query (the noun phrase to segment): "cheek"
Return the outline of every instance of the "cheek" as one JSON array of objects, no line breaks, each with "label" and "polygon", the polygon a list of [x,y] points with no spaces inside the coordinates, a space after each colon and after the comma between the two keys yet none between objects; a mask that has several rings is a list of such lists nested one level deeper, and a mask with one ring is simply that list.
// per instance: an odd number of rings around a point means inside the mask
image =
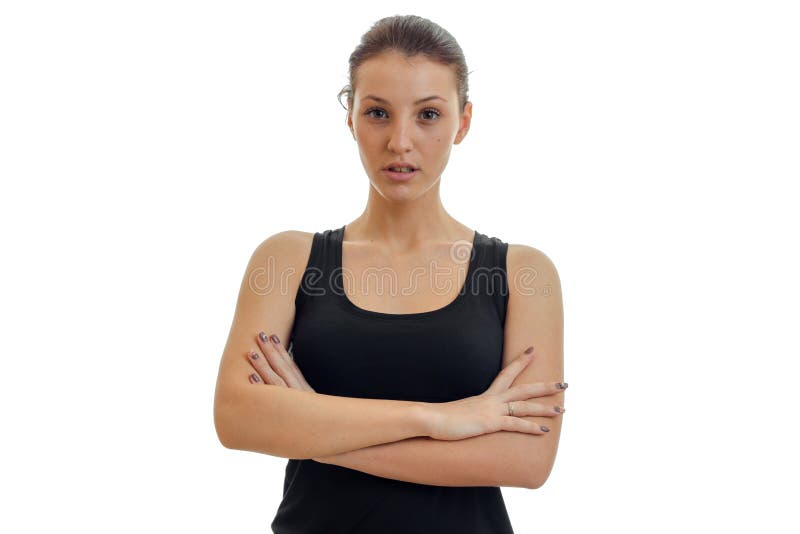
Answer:
[{"label": "cheek", "polygon": [[362,135],[358,139],[359,144],[362,149],[367,152],[372,152],[377,150],[380,145],[380,141],[374,136],[367,134],[365,135],[362,131]]}]

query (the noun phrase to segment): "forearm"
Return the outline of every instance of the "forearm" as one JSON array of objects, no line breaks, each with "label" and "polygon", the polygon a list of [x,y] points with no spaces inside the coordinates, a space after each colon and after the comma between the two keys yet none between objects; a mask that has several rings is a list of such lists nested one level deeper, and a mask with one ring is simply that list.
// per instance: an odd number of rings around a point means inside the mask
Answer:
[{"label": "forearm", "polygon": [[381,444],[427,435],[427,423],[421,407],[423,403],[408,401],[353,398],[327,395],[272,385],[251,385],[242,387],[215,403],[215,422],[221,442],[228,448],[258,452],[286,458],[305,459],[331,455]]},{"label": "forearm", "polygon": [[429,437],[416,437],[392,443],[387,443],[326,457],[313,458],[317,461],[334,464],[378,476],[414,483],[443,486],[502,486],[531,488],[531,478],[528,474],[530,461],[520,457],[516,451],[525,450],[530,444],[530,437],[520,433],[500,431],[464,439],[452,441],[435,440]]}]

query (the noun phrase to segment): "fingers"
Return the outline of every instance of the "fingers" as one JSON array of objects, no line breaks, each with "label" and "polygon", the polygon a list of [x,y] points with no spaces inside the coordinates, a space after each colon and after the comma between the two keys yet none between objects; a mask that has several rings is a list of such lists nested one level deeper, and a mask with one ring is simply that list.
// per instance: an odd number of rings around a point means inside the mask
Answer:
[{"label": "fingers", "polygon": [[260,332],[257,341],[267,360],[267,362],[289,387],[303,390],[311,392],[316,392],[306,380],[298,366],[294,361],[292,356],[281,343],[279,338],[274,334],[267,336],[264,332]]},{"label": "fingers", "polygon": [[257,372],[255,372],[248,376],[250,382],[253,384],[259,384],[263,383],[263,382]]},{"label": "fingers", "polygon": [[531,345],[515,359],[503,369],[501,371],[486,392],[493,393],[503,393],[508,389],[517,377],[526,367],[530,362],[533,357],[534,349]]},{"label": "fingers", "polygon": [[511,409],[514,417],[538,416],[553,417],[557,416],[565,412],[565,408],[559,404],[546,403],[530,401],[509,401],[511,405]]},{"label": "fingers", "polygon": [[502,430],[520,432],[528,434],[545,434],[550,431],[549,427],[545,425],[541,425],[537,423],[516,417],[509,416],[503,417]]},{"label": "fingers", "polygon": [[288,355],[284,355],[286,351],[281,352],[280,348],[282,348],[279,340],[276,335],[268,336],[262,330],[257,337],[257,342],[267,361],[268,365],[283,381],[289,387],[298,389],[302,388],[302,384],[295,371],[290,363],[291,359]]},{"label": "fingers", "polygon": [[271,367],[267,360],[256,352],[254,351],[250,351],[247,356],[250,363],[256,372],[250,375],[249,379],[251,383],[263,383],[287,387],[286,383]]},{"label": "fingers", "polygon": [[564,382],[535,382],[522,384],[515,386],[502,393],[501,397],[503,401],[517,401],[526,400],[533,397],[539,397],[557,394],[562,392],[567,388],[568,384]]},{"label": "fingers", "polygon": [[300,385],[301,389],[304,389],[308,391],[314,391],[312,387],[308,384],[299,368],[295,362],[292,356],[280,342],[276,335],[275,337],[276,341],[274,342],[274,346],[278,352],[282,357],[294,374],[295,377]]}]

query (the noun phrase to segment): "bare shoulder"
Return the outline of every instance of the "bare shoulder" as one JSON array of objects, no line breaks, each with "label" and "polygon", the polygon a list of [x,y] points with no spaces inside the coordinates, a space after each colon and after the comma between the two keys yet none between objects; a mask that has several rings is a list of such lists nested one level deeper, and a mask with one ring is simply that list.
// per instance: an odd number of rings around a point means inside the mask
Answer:
[{"label": "bare shoulder", "polygon": [[221,359],[215,404],[224,403],[236,398],[242,387],[250,386],[246,376],[253,371],[247,359],[249,351],[258,351],[257,334],[262,331],[269,335],[274,334],[287,346],[295,316],[294,300],[310,251],[313,233],[289,230],[271,235],[258,244],[250,257],[241,285],[227,342]]},{"label": "bare shoulder", "polygon": [[[515,378],[514,385],[542,382],[564,382],[564,322],[560,280],[555,265],[545,253],[533,246],[509,245],[507,256],[507,270],[509,282],[509,299],[505,327],[503,367],[507,366],[529,346],[534,346],[533,361]],[[531,416],[524,419],[551,428],[546,436],[530,436],[543,439],[528,439],[519,452],[519,463],[528,467],[529,479],[534,481],[534,487],[540,487],[548,478],[554,464],[563,418],[559,416]],[[563,391],[543,399],[549,404],[563,407],[565,395]]]},{"label": "bare shoulder", "polygon": [[[538,371],[546,371],[555,379],[560,372],[563,358],[563,330],[564,312],[560,277],[554,264],[544,252],[530,245],[509,245],[507,256],[507,271],[509,296],[505,328],[506,340],[504,356],[504,366],[518,356],[527,347],[532,345],[537,349]],[[543,362],[549,358],[552,368],[548,368]]]},{"label": "bare shoulder", "polygon": [[534,292],[538,292],[542,295],[549,295],[555,292],[560,294],[560,278],[554,262],[541,250],[531,246],[522,244],[509,244],[507,255],[507,271],[511,295],[530,295]]},{"label": "bare shoulder", "polygon": [[308,258],[310,251],[314,233],[296,230],[286,230],[273,234],[266,238],[258,244],[253,253],[253,258],[257,260],[262,260],[266,257],[274,256],[284,262],[301,261]]},{"label": "bare shoulder", "polygon": [[248,263],[245,276],[250,286],[257,285],[268,286],[286,295],[293,294],[299,286],[301,278],[309,259],[314,233],[295,230],[285,230],[269,236],[258,244],[252,254]]}]

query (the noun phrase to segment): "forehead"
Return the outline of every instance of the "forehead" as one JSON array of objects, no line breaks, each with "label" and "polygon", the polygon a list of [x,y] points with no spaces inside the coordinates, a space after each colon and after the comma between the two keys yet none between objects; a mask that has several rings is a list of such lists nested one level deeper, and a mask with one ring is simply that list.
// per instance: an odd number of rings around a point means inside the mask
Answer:
[{"label": "forehead", "polygon": [[367,60],[358,68],[356,75],[356,101],[367,95],[374,95],[387,100],[393,104],[408,103],[437,93],[447,99],[449,104],[455,101],[457,94],[455,73],[451,67],[430,60],[420,55],[408,58],[396,52],[392,51],[383,53]]}]

